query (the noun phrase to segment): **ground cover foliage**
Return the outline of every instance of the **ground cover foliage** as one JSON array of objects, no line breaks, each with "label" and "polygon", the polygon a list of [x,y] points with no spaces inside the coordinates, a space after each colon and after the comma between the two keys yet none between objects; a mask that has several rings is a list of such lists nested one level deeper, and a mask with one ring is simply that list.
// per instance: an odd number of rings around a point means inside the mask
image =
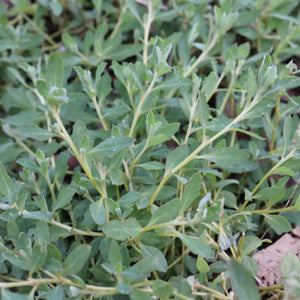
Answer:
[{"label": "ground cover foliage", "polygon": [[259,247],[265,247],[300,224],[299,167],[299,82],[298,71],[300,26],[299,21],[300,8],[297,0],[274,1],[138,0],[100,1],[19,0],[0,2],[0,94],[1,100],[0,179],[0,281],[2,299],[250,299],[299,299],[300,263],[296,255],[288,254],[280,266],[284,278],[274,286],[257,286],[254,278],[259,270],[252,256]]}]

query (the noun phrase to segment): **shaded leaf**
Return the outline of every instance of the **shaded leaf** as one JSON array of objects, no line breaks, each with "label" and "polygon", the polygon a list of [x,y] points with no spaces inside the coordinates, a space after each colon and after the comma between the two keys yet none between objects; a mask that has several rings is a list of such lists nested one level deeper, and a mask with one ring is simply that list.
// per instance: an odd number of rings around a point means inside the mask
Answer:
[{"label": "shaded leaf", "polygon": [[147,226],[151,226],[156,224],[165,223],[171,220],[177,215],[179,210],[180,200],[181,199],[177,198],[168,202],[155,210]]},{"label": "shaded leaf", "polygon": [[56,201],[54,204],[53,211],[57,210],[61,208],[62,208],[68,204],[69,204],[73,197],[75,193],[75,191],[74,190],[69,188],[69,187],[62,186],[62,187],[59,193]]},{"label": "shaded leaf", "polygon": [[72,249],[63,263],[63,270],[60,275],[65,275],[74,274],[78,273],[82,268],[86,262],[89,256],[91,248],[89,245],[84,244],[80,245],[79,245]]},{"label": "shaded leaf", "polygon": [[107,212],[104,206],[103,201],[102,199],[99,200],[91,204],[90,205],[89,209],[92,217],[96,224],[101,225],[105,223],[106,221],[107,216]]},{"label": "shaded leaf", "polygon": [[212,249],[208,246],[206,241],[202,238],[200,238],[192,236],[185,235],[178,232],[176,234],[187,248],[191,250],[193,253],[201,256],[205,258],[212,258],[214,254]]},{"label": "shaded leaf", "polygon": [[188,156],[188,147],[187,145],[183,145],[179,147],[178,147],[167,155],[167,158],[165,166],[165,176],[168,174],[180,163]]},{"label": "shaded leaf", "polygon": [[199,156],[199,158],[203,158],[213,162],[221,166],[232,165],[236,165],[240,164],[244,162],[248,159],[249,155],[244,151],[239,149],[233,148],[222,148],[211,152],[210,153]]},{"label": "shaded leaf", "polygon": [[58,52],[54,52],[50,57],[48,62],[46,76],[46,81],[47,84],[49,88],[53,87],[62,88],[63,82],[63,62],[61,54]]},{"label": "shaded leaf", "polygon": [[119,138],[109,138],[99,144],[90,151],[89,150],[88,154],[96,154],[100,156],[111,156],[117,153],[123,149],[128,147],[133,143],[134,139],[129,137],[121,137]]},{"label": "shaded leaf", "polygon": [[231,260],[230,262],[229,269],[233,285],[233,289],[237,296],[239,300],[259,300],[261,299],[257,288],[253,278],[249,272],[245,269],[245,267],[240,264],[236,261],[235,260]]},{"label": "shaded leaf", "polygon": [[118,240],[123,241],[127,239],[128,235],[124,230],[122,223],[120,220],[112,220],[104,225],[102,229],[105,234],[114,239]]},{"label": "shaded leaf", "polygon": [[0,178],[1,176],[0,185],[0,193],[9,198],[10,194],[10,191],[13,185],[13,181],[12,180],[7,173],[5,168],[1,161],[0,162]]},{"label": "shaded leaf", "polygon": [[280,215],[266,215],[267,222],[269,223],[271,227],[275,230],[277,234],[286,233],[284,232],[289,232],[293,229],[292,228],[290,224],[287,220],[287,219]]}]

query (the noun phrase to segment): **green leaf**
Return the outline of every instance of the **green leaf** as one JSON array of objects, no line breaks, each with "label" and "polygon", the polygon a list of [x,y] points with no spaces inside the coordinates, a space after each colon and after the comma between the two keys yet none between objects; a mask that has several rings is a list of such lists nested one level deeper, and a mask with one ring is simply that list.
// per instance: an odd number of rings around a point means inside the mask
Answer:
[{"label": "green leaf", "polygon": [[283,258],[280,266],[280,270],[282,274],[285,278],[288,278],[291,273],[293,273],[300,274],[300,261],[298,257],[294,254],[290,252],[287,252]]},{"label": "green leaf", "polygon": [[206,128],[206,126],[209,114],[209,107],[207,103],[205,98],[200,96],[200,97],[199,113],[200,123],[202,127],[204,132],[205,132]]},{"label": "green leaf", "polygon": [[197,263],[196,261],[197,268],[200,273],[207,273],[209,271],[209,267],[207,263],[204,259],[203,257],[199,256],[197,258]]},{"label": "green leaf", "polygon": [[62,40],[66,47],[71,50],[71,51],[76,53],[78,51],[76,42],[75,41],[69,34],[65,33],[63,33],[62,36]]},{"label": "green leaf", "polygon": [[271,56],[268,54],[266,54],[263,58],[263,60],[260,67],[258,75],[258,79],[259,87],[261,88],[264,84],[264,76],[267,70],[272,64]]},{"label": "green leaf", "polygon": [[252,108],[251,108],[249,112],[245,115],[244,120],[249,119],[261,118],[262,116],[273,108],[275,104],[275,102],[273,99],[267,98],[262,98],[264,99],[260,100],[258,104],[257,104]]},{"label": "green leaf", "polygon": [[248,72],[247,89],[247,103],[250,103],[250,101],[255,94],[257,89],[256,79],[253,71],[249,66]]},{"label": "green leaf", "polygon": [[158,75],[159,76],[163,75],[171,71],[171,67],[168,65],[167,60],[172,48],[172,44],[167,41],[157,37],[153,46],[153,56],[155,63],[155,68]]},{"label": "green leaf", "polygon": [[81,121],[78,121],[73,125],[72,140],[77,149],[79,153],[83,153],[89,150],[92,146],[92,141],[90,140],[88,131],[85,124]]},{"label": "green leaf", "polygon": [[179,210],[180,200],[181,199],[177,198],[175,199],[170,201],[160,207],[155,210],[147,226],[151,226],[157,224],[165,223],[171,220],[177,215]]},{"label": "green leaf", "polygon": [[269,66],[266,71],[263,78],[264,80],[263,84],[263,88],[265,89],[271,85],[273,83],[274,83],[277,78],[277,67],[275,66]]},{"label": "green leaf", "polygon": [[167,90],[172,90],[180,87],[192,85],[190,80],[183,77],[182,78],[176,77],[171,77],[161,82],[157,83],[153,89],[153,91],[162,90],[166,91]]},{"label": "green leaf", "polygon": [[48,211],[48,208],[46,200],[44,196],[38,195],[39,196],[34,196],[33,198],[37,206],[42,210],[46,212]]},{"label": "green leaf", "polygon": [[292,229],[291,225],[290,224],[287,220],[287,219],[280,215],[267,215],[265,216],[267,220],[267,221],[272,228],[273,229],[275,230],[278,235],[279,235],[286,232],[290,232]]},{"label": "green leaf", "polygon": [[90,151],[89,150],[88,154],[95,154],[101,156],[111,156],[128,147],[133,143],[134,139],[129,137],[121,137],[119,138],[109,138],[99,144]]},{"label": "green leaf", "polygon": [[24,110],[16,114],[6,117],[3,121],[8,124],[17,126],[30,125],[35,125],[35,124],[43,121],[45,117],[44,113],[37,111]]},{"label": "green leaf", "polygon": [[31,212],[27,212],[23,214],[23,218],[28,219],[32,219],[46,221],[48,222],[51,221],[51,214],[43,211],[33,211]]},{"label": "green leaf", "polygon": [[210,99],[216,87],[218,80],[218,76],[213,72],[211,72],[207,78],[205,80],[202,86],[201,92],[203,92],[206,98],[206,102]]},{"label": "green leaf", "polygon": [[47,254],[46,249],[44,250],[40,245],[36,244],[33,248],[32,250],[30,266],[30,274],[31,274],[39,269],[44,265],[46,258]]},{"label": "green leaf", "polygon": [[150,257],[146,257],[134,265],[134,268],[138,270],[139,271],[141,275],[141,279],[144,279],[148,277],[153,269],[155,269],[155,268],[159,261],[157,257],[151,256]]},{"label": "green leaf", "polygon": [[96,94],[98,98],[98,99],[99,107],[103,101],[104,103],[104,101],[111,90],[111,79],[109,75],[108,74],[104,74],[98,81],[96,84]]},{"label": "green leaf", "polygon": [[152,286],[154,294],[155,295],[159,298],[162,299],[169,299],[173,291],[173,286],[169,283],[167,283],[159,279],[158,279],[154,281]]},{"label": "green leaf", "polygon": [[20,135],[25,137],[35,139],[40,141],[44,141],[49,139],[55,136],[55,134],[48,131],[37,126],[26,126],[22,127],[15,129],[15,132]]},{"label": "green leaf", "polygon": [[300,212],[300,195],[299,195],[296,200],[295,202],[295,206],[294,206],[296,211]]},{"label": "green leaf", "polygon": [[76,72],[80,80],[84,90],[87,92],[88,92],[93,88],[93,84],[91,74],[92,73],[88,70],[84,70],[79,66],[75,66],[74,69]]},{"label": "green leaf", "polygon": [[1,294],[1,299],[4,300],[29,300],[29,297],[26,295],[12,292],[8,291],[10,290],[2,289]]},{"label": "green leaf", "polygon": [[54,204],[53,208],[53,212],[59,209],[64,207],[65,206],[70,203],[75,193],[75,191],[74,190],[69,188],[70,187],[62,186],[59,193],[56,201]]},{"label": "green leaf", "polygon": [[56,287],[52,289],[47,293],[46,300],[64,300],[65,298],[65,293],[64,288],[60,286],[56,286]]},{"label": "green leaf", "polygon": [[126,86],[126,80],[124,74],[124,67],[120,65],[115,61],[113,61],[112,64],[112,68],[114,72],[115,75],[121,83],[125,86]]},{"label": "green leaf", "polygon": [[49,88],[53,87],[62,88],[63,84],[63,62],[61,54],[58,52],[54,52],[50,57],[48,62],[46,76],[46,83]]},{"label": "green leaf", "polygon": [[154,162],[149,162],[141,164],[135,165],[138,167],[140,167],[146,170],[160,170],[164,169],[164,164],[157,161],[152,161]]},{"label": "green leaf", "polygon": [[292,170],[289,168],[283,166],[279,166],[281,167],[275,168],[272,172],[272,174],[285,175],[292,176],[292,177],[296,175],[296,173]]},{"label": "green leaf", "polygon": [[[172,137],[177,131],[180,125],[180,123],[177,123],[167,124],[163,126],[160,126],[160,122],[156,122],[155,125],[155,127],[150,127],[151,130],[149,132],[149,138],[148,147],[149,147],[160,144],[171,139]],[[151,133],[152,131],[152,135]]]},{"label": "green leaf", "polygon": [[187,145],[183,145],[179,147],[178,147],[167,155],[167,158],[165,167],[165,171],[164,176],[165,176],[168,174],[180,163],[188,156],[188,147]]},{"label": "green leaf", "polygon": [[251,253],[262,245],[263,241],[264,240],[260,240],[258,237],[251,235],[246,235],[244,239],[243,246],[242,245],[242,250],[241,255],[242,253],[242,258]]},{"label": "green leaf", "polygon": [[112,51],[110,47],[107,47],[103,53],[103,56],[107,59],[113,60],[120,61],[127,59],[129,57],[137,55],[142,49],[143,48],[142,45],[138,44],[121,44],[117,46],[113,49]]},{"label": "green leaf", "polygon": [[96,224],[101,225],[105,223],[107,218],[107,212],[103,204],[103,200],[101,199],[91,204],[90,205],[89,209],[92,217]]},{"label": "green leaf", "polygon": [[200,172],[194,174],[189,181],[188,185],[185,188],[182,196],[182,200],[180,202],[180,209],[179,214],[183,214],[190,206],[193,202],[199,195],[199,191],[201,186],[200,184],[202,180],[202,177]]},{"label": "green leaf", "polygon": [[111,266],[115,269],[119,266],[122,266],[122,255],[119,246],[117,242],[113,240],[111,242],[108,254],[108,261]]},{"label": "green leaf", "polygon": [[142,21],[137,9],[137,6],[134,0],[126,0],[126,2],[131,13],[134,17],[136,17],[139,22],[142,23]]},{"label": "green leaf", "polygon": [[56,159],[55,164],[55,171],[54,182],[58,180],[58,181],[62,179],[63,179],[66,174],[66,171],[69,169],[68,162],[70,156],[69,151],[62,151],[64,152],[60,152],[59,157]]},{"label": "green leaf", "polygon": [[8,198],[9,198],[10,194],[10,191],[13,185],[13,181],[12,180],[9,176],[4,166],[0,160],[0,178],[1,176],[0,185],[0,193]]},{"label": "green leaf", "polygon": [[145,245],[141,245],[141,250],[143,258],[148,256],[155,257],[158,259],[158,263],[155,267],[154,269],[160,272],[167,272],[168,264],[166,259],[164,255],[158,248],[151,246]]},{"label": "green leaf", "polygon": [[185,235],[178,232],[176,232],[176,234],[187,248],[191,250],[193,253],[209,259],[213,257],[214,255],[213,250],[208,246],[206,241],[205,239],[192,236]]},{"label": "green leaf", "polygon": [[261,299],[256,285],[253,278],[249,272],[245,269],[245,267],[240,264],[236,261],[231,259],[229,267],[229,270],[233,285],[233,289],[239,299],[248,300],[259,300]]},{"label": "green leaf", "polygon": [[245,151],[239,149],[233,148],[222,148],[211,152],[210,153],[199,156],[198,158],[205,159],[213,162],[219,165],[219,166],[236,165],[241,164],[247,160],[249,156]]},{"label": "green leaf", "polygon": [[257,199],[262,201],[266,201],[271,199],[279,194],[282,190],[282,188],[278,187],[267,187],[257,192],[254,196],[253,194],[252,198]]},{"label": "green leaf", "polygon": [[51,0],[50,3],[50,7],[52,11],[55,16],[59,16],[61,13],[63,9],[62,4],[57,0]]},{"label": "green leaf", "polygon": [[122,281],[123,282],[118,282],[117,287],[116,285],[116,290],[121,294],[123,294],[128,295],[131,291],[132,288],[131,285],[128,284]]},{"label": "green leaf", "polygon": [[72,249],[63,263],[63,270],[60,275],[66,275],[75,274],[79,272],[87,261],[90,254],[91,247],[89,245],[84,244],[80,245],[79,245]]},{"label": "green leaf", "polygon": [[128,235],[124,230],[122,222],[119,220],[112,220],[104,225],[102,229],[105,234],[110,237],[117,240],[124,241],[127,239]]},{"label": "green leaf", "polygon": [[138,238],[138,237],[142,232],[142,228],[136,219],[137,218],[128,218],[130,219],[126,219],[123,224],[124,231],[130,236],[133,238]]}]

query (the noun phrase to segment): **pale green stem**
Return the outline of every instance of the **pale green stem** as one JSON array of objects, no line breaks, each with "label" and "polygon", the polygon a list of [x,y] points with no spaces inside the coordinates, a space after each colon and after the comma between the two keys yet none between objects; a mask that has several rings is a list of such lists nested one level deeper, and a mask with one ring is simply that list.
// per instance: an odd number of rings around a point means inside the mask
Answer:
[{"label": "pale green stem", "polygon": [[[253,196],[262,184],[269,176],[273,174],[273,172],[285,162],[292,157],[293,157],[294,153],[296,150],[297,149],[293,149],[286,157],[281,158],[281,160],[265,174],[252,191],[251,193]],[[245,208],[249,201],[250,200],[245,200],[243,204],[239,210],[240,211],[241,211]]]},{"label": "pale green stem", "polygon": [[148,60],[148,43],[150,31],[151,26],[153,19],[153,12],[152,1],[148,1],[148,6],[147,4],[148,10],[148,12],[146,24],[142,25],[144,26],[144,39],[143,58],[143,62],[145,66],[147,66]]},{"label": "pale green stem", "polygon": [[47,221],[49,224],[65,229],[71,233],[74,234],[86,236],[103,236],[103,234],[99,232],[88,231],[84,231],[67,225],[63,224],[52,219],[51,221]]},{"label": "pale green stem", "polygon": [[32,157],[36,158],[36,154],[27,147],[18,137],[14,136],[14,140],[15,139],[17,144],[21,146],[25,151],[29,153]]},{"label": "pale green stem", "polygon": [[125,12],[127,8],[127,7],[122,5],[121,8],[121,9],[118,19],[117,23],[114,28],[114,29],[109,38],[109,39],[113,39],[117,34],[121,26],[123,20],[122,17]]},{"label": "pale green stem", "polygon": [[102,115],[100,109],[99,104],[98,104],[96,96],[93,96],[91,99],[95,107],[96,111],[97,114],[100,120],[103,127],[106,131],[110,131],[108,130],[110,129],[106,121]]},{"label": "pale green stem", "polygon": [[212,39],[212,40],[207,43],[207,47],[205,48],[201,54],[187,71],[185,71],[183,75],[184,77],[188,77],[194,70],[198,65],[206,59],[207,55],[210,51],[215,45],[219,38],[220,37],[216,34],[215,34]]},{"label": "pale green stem", "polygon": [[233,121],[220,131],[214,136],[209,139],[203,141],[189,156],[176,166],[167,174],[164,177],[158,186],[156,190],[152,196],[150,200],[150,205],[152,205],[158,194],[164,185],[167,181],[172,175],[174,173],[175,173],[195,158],[199,152],[218,138],[230,130],[232,127],[243,119],[248,111],[255,105],[257,104],[259,95],[258,97],[258,94],[253,101],[249,106],[244,108],[244,109]]},{"label": "pale green stem", "polygon": [[88,165],[87,165],[85,161],[77,150],[77,149],[69,135],[60,119],[59,115],[56,109],[52,109],[52,113],[61,130],[63,135],[62,136],[69,145],[70,147],[77,159],[84,171],[87,176],[90,180],[93,185],[99,193],[102,196],[106,197],[106,196],[100,187],[91,173],[91,172]]},{"label": "pale green stem", "polygon": [[253,214],[260,214],[262,215],[267,214],[280,213],[288,211],[292,211],[296,209],[295,208],[294,206],[290,206],[290,207],[275,209],[271,210],[267,209],[259,210],[254,210],[246,211]]},{"label": "pale green stem", "polygon": [[141,157],[147,149],[148,147],[148,141],[146,141],[145,145],[141,151],[138,155],[133,161],[129,168],[129,171],[130,173],[135,166]]},{"label": "pale green stem", "polygon": [[139,104],[134,115],[134,118],[132,123],[131,128],[129,135],[131,137],[133,136],[134,130],[138,119],[141,113],[142,106],[143,106],[147,98],[152,91],[152,89],[157,79],[157,72],[154,72],[152,80],[147,90],[142,96],[140,100]]}]

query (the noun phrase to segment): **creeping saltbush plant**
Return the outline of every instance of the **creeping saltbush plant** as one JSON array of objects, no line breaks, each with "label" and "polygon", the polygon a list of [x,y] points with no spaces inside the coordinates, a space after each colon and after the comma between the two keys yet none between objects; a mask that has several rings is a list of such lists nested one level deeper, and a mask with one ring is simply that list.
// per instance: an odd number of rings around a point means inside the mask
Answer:
[{"label": "creeping saltbush plant", "polygon": [[258,287],[253,278],[258,274],[257,262],[251,257],[258,248],[266,246],[296,226],[300,226],[299,167],[299,85],[298,69],[300,40],[298,0],[272,1],[230,1],[138,0],[100,1],[21,0],[0,2],[0,95],[1,99],[0,174],[0,285],[2,299],[227,299],[256,300],[264,296],[300,297],[299,282],[300,265],[296,255],[288,255],[281,267],[283,278],[275,287]]}]

